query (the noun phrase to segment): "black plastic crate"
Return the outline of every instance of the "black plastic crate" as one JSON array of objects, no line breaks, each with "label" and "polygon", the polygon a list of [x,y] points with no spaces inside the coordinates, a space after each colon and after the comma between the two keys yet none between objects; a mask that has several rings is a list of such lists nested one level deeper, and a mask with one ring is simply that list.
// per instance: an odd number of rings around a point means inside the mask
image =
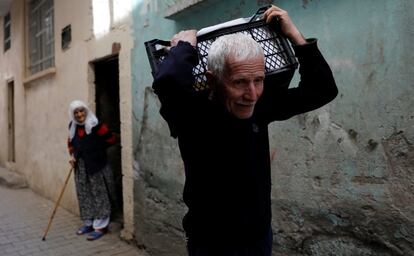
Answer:
[{"label": "black plastic crate", "polygon": [[[193,74],[195,78],[194,90],[202,90],[207,88],[206,78],[204,74],[207,70],[207,59],[208,51],[212,43],[220,36],[235,33],[243,33],[251,36],[257,42],[261,45],[264,51],[265,59],[265,74],[267,80],[273,80],[278,82],[280,86],[286,86],[290,81],[293,76],[294,72],[297,67],[297,62],[289,43],[282,34],[278,23],[275,18],[271,23],[267,23],[262,18],[263,13],[267,10],[268,7],[262,7],[256,13],[247,23],[245,23],[216,30],[199,36],[197,36],[197,49],[199,56],[199,64],[193,70]],[[146,50],[151,67],[153,76],[156,74],[159,65],[168,54],[170,41],[154,39],[149,41],[145,42]]]}]

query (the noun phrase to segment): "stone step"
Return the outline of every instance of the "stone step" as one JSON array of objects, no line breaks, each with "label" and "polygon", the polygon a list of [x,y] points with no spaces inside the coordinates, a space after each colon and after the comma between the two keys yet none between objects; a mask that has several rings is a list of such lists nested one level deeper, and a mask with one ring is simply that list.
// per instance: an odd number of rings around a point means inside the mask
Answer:
[{"label": "stone step", "polygon": [[22,175],[15,172],[13,172],[5,168],[0,166],[0,185],[15,189],[24,188],[28,188],[27,183],[25,179]]}]

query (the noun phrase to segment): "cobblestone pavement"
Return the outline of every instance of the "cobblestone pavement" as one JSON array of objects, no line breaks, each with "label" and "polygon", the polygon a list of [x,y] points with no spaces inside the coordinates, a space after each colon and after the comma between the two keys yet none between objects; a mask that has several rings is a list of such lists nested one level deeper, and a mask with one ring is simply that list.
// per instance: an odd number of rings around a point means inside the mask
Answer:
[{"label": "cobblestone pavement", "polygon": [[43,235],[51,214],[54,207],[54,203],[39,196],[29,189],[11,189],[0,185],[0,256],[49,256],[80,255],[125,256],[148,256],[145,252],[141,251],[136,247],[127,243],[119,239],[119,231],[111,231],[106,235],[95,241],[87,241],[85,236],[77,236],[75,233],[77,228],[81,223],[79,217],[59,207],[56,213],[51,227],[46,237],[46,241],[42,241]]}]

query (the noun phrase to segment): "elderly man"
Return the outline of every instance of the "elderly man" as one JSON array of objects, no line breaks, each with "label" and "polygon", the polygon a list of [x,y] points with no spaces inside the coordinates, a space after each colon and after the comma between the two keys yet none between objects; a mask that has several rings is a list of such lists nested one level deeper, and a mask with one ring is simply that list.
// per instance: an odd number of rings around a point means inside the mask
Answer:
[{"label": "elderly man", "polygon": [[183,195],[188,211],[182,223],[188,239],[187,248],[190,256],[205,255],[250,255],[254,256],[271,255],[272,240],[271,219],[271,183],[268,128],[269,122],[285,120],[295,115],[316,109],[333,100],[337,94],[337,88],[330,69],[317,47],[315,39],[306,40],[290,19],[287,12],[273,5],[265,14],[267,21],[277,17],[283,32],[292,44],[300,64],[301,81],[297,88],[272,90],[276,85],[265,85],[264,60],[263,51],[259,44],[248,36],[241,34],[226,35],[219,38],[211,45],[208,56],[208,69],[206,73],[209,89],[197,92],[192,89],[194,82],[192,70],[198,63],[196,44],[196,30],[181,31],[172,38],[172,47],[169,55],[164,59],[154,80],[153,87],[162,104],[160,112],[169,125],[171,136],[178,139],[178,143],[185,168],[186,178]]}]

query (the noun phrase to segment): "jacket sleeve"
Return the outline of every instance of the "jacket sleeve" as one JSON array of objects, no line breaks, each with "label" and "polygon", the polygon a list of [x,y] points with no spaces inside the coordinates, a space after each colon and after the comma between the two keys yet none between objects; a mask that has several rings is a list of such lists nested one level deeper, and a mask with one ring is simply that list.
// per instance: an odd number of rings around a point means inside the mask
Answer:
[{"label": "jacket sleeve", "polygon": [[[74,146],[70,137],[71,136],[68,136],[67,141],[68,151],[71,156],[73,156],[74,152],[75,148],[74,150]],[[69,130],[72,123],[72,121],[70,121],[68,127]]]},{"label": "jacket sleeve", "polygon": [[293,46],[297,58],[299,62],[300,81],[298,86],[293,88],[280,89],[271,89],[278,87],[271,84],[265,85],[265,91],[263,96],[262,109],[266,114],[268,122],[279,120],[286,120],[293,116],[320,108],[334,99],[338,95],[338,90],[330,68],[318,48],[316,39],[308,39],[308,43],[304,45]]},{"label": "jacket sleeve", "polygon": [[157,72],[152,86],[161,103],[160,115],[167,121],[172,136],[177,138],[177,127],[180,121],[180,119],[188,101],[194,93],[193,86],[195,81],[192,72],[193,68],[198,64],[198,55],[196,49],[187,42],[180,41],[176,46],[171,48],[169,53],[161,63]]},{"label": "jacket sleeve", "polygon": [[96,132],[98,136],[102,139],[106,147],[108,147],[114,145],[116,142],[116,138],[114,133],[110,131],[108,127],[105,123],[100,123],[102,124],[99,124],[97,129]]},{"label": "jacket sleeve", "polygon": [[73,156],[74,152],[74,147],[72,142],[70,138],[71,137],[68,137],[67,142],[68,150],[70,155]]}]

